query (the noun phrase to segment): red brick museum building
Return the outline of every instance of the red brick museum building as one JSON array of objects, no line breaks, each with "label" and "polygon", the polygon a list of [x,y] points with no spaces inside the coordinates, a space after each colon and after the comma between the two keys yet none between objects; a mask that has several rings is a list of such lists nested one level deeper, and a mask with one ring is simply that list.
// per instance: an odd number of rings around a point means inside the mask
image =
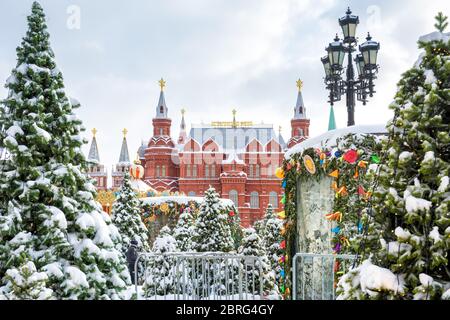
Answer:
[{"label": "red brick museum building", "polygon": [[[164,88],[165,82],[161,79],[160,84],[161,90],[153,121],[153,135],[147,144],[142,144],[138,151],[141,164],[145,170],[143,181],[157,191],[181,192],[189,196],[202,196],[205,190],[211,185],[222,197],[232,199],[239,211],[243,226],[247,226],[262,218],[269,202],[277,209],[283,192],[280,180],[274,176],[275,169],[281,165],[285,150],[309,137],[309,119],[307,119],[301,91],[301,81],[297,82],[298,90],[297,102],[294,109],[294,116],[291,122],[291,137],[286,144],[280,133],[276,133],[272,124],[255,124],[249,121],[243,122],[236,121],[236,111],[233,110],[233,121],[218,121],[207,124],[192,124],[188,134],[186,126],[184,110],[180,111],[182,118],[178,138],[172,139],[171,121],[165,99]],[[121,171],[127,170],[128,152],[126,139],[124,135],[119,162],[113,170],[113,188],[117,188],[121,182]],[[90,148],[96,149],[89,156],[96,155],[98,161],[98,153],[95,137]],[[99,172],[93,172],[96,179],[99,179]],[[105,185],[103,180],[99,186]]]}]

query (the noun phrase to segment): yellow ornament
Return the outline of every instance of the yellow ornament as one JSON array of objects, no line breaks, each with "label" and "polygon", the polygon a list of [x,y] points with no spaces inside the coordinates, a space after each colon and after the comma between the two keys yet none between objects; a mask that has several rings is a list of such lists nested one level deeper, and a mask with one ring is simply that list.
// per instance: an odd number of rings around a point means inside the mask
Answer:
[{"label": "yellow ornament", "polygon": [[285,219],[286,218],[285,211],[282,211],[278,213],[278,217],[281,219]]},{"label": "yellow ornament", "polygon": [[303,158],[303,161],[305,166],[307,170],[310,174],[315,174],[316,170],[316,168],[313,160],[309,155],[305,155]]},{"label": "yellow ornament", "polygon": [[169,211],[169,205],[167,203],[163,203],[162,205],[161,203],[160,210],[165,214],[167,214]]},{"label": "yellow ornament", "polygon": [[275,171],[275,176],[280,179],[283,179],[284,177],[284,170],[280,167],[278,167]]}]

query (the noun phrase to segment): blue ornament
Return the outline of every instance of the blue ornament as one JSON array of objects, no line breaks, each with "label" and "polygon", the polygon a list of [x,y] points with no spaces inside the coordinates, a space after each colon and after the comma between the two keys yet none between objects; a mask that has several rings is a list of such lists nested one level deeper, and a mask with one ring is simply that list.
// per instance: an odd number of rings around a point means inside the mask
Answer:
[{"label": "blue ornament", "polygon": [[334,155],[336,158],[339,158],[342,154],[339,150],[335,152]]},{"label": "blue ornament", "polygon": [[285,189],[287,185],[287,182],[285,178],[282,183],[282,188]]},{"label": "blue ornament", "polygon": [[284,277],[285,275],[285,271],[283,270],[282,270],[280,272],[281,277],[285,278]]},{"label": "blue ornament", "polygon": [[337,234],[338,233],[340,232],[340,227],[338,226],[336,227],[331,229],[332,232]]},{"label": "blue ornament", "polygon": [[363,225],[362,222],[359,222],[358,227],[358,232],[361,233],[363,229]]}]

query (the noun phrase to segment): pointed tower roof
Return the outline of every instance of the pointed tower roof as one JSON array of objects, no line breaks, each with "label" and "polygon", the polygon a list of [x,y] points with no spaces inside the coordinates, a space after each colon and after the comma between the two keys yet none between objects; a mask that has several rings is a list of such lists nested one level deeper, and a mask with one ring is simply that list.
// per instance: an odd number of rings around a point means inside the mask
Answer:
[{"label": "pointed tower roof", "polygon": [[330,109],[329,120],[328,127],[328,131],[336,129],[336,123],[335,119],[333,106],[332,105]]},{"label": "pointed tower roof", "polygon": [[160,90],[160,95],[157,107],[156,108],[156,118],[167,118],[168,116],[168,109],[166,105],[164,93],[164,89],[166,84],[166,81],[162,80],[164,79],[162,78],[157,82],[159,82]]},{"label": "pointed tower roof", "polygon": [[127,143],[126,136],[127,132],[128,132],[126,128],[122,130],[124,137],[123,137],[119,161],[119,163],[130,163],[130,161]]},{"label": "pointed tower roof", "polygon": [[281,146],[283,147],[281,148],[285,148],[286,147],[286,143],[281,133],[282,129],[281,125],[280,127],[279,125],[279,130],[278,141]]},{"label": "pointed tower roof", "polygon": [[181,110],[182,117],[180,125],[180,132],[178,140],[178,144],[183,144],[185,143],[187,138],[186,129],[185,119],[184,116],[186,111],[183,107]]},{"label": "pointed tower roof", "polygon": [[100,162],[99,155],[98,147],[96,139],[96,135],[97,131],[96,128],[93,128],[92,131],[93,137],[90,148],[88,156],[88,160],[91,161],[93,161]]},{"label": "pointed tower roof", "polygon": [[306,108],[305,108],[302,96],[302,92],[303,82],[302,80],[298,79],[296,83],[297,83],[298,93],[297,101],[296,103],[294,115],[294,119],[306,119]]}]

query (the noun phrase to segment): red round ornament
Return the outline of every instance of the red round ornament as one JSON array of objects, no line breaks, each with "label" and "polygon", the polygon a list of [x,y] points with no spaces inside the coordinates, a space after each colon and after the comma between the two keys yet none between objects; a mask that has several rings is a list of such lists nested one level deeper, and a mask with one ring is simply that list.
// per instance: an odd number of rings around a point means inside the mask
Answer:
[{"label": "red round ornament", "polygon": [[355,163],[358,158],[358,155],[356,150],[350,149],[352,150],[348,150],[343,156],[343,158],[346,162],[351,163]]}]

